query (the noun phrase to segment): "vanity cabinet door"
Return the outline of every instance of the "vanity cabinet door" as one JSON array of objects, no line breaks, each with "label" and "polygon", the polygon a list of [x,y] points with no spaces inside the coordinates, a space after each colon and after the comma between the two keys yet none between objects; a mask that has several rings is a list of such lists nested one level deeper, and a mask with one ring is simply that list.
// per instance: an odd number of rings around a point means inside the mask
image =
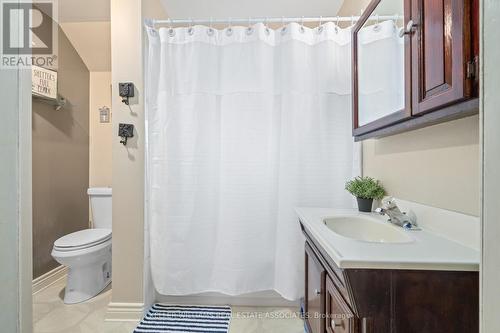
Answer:
[{"label": "vanity cabinet door", "polygon": [[310,333],[324,333],[325,327],[324,313],[325,279],[326,274],[325,270],[317,258],[310,246],[306,242],[305,249],[305,315],[307,325]]},{"label": "vanity cabinet door", "polygon": [[326,333],[355,333],[359,332],[359,320],[350,309],[336,288],[331,278],[327,275],[326,280],[326,298],[325,302],[326,318]]},{"label": "vanity cabinet door", "polygon": [[410,35],[412,52],[412,115],[419,115],[473,97],[473,88],[476,74],[474,72],[475,68],[473,52],[473,0],[411,0],[412,18],[415,25],[413,31]]}]

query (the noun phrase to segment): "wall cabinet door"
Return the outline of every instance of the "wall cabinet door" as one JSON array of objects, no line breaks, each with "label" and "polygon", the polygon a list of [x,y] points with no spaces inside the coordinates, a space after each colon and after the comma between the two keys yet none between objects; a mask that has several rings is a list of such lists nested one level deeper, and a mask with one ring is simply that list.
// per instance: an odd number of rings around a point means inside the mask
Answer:
[{"label": "wall cabinet door", "polygon": [[352,38],[352,49],[353,61],[352,66],[353,88],[353,132],[355,136],[402,121],[411,117],[411,65],[410,61],[411,51],[411,41],[399,33],[409,19],[410,0],[373,0],[369,5],[354,27]]},{"label": "wall cabinet door", "polygon": [[326,273],[323,267],[316,257],[316,256],[310,246],[306,242],[305,249],[305,310],[306,320],[310,333],[324,333],[325,327],[324,305],[325,293],[325,279]]},{"label": "wall cabinet door", "polygon": [[[373,137],[380,137],[395,134],[475,114],[479,111],[477,102],[479,69],[478,61],[479,49],[479,0],[372,0],[353,29],[352,44],[352,75],[353,135],[357,141]],[[396,5],[397,15],[391,15],[389,9]],[[379,22],[378,17],[385,17],[385,21]]]},{"label": "wall cabinet door", "polygon": [[412,115],[419,115],[463,100],[472,96],[472,87],[473,77],[471,72],[472,68],[472,38],[471,0],[411,0],[411,7],[412,19],[415,24],[415,29],[411,36],[412,54]]}]

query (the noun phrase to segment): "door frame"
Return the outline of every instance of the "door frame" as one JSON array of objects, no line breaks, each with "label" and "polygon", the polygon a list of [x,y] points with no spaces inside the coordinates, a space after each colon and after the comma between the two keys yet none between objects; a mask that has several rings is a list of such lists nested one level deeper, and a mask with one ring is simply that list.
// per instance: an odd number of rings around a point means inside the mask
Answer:
[{"label": "door frame", "polygon": [[500,262],[497,257],[500,252],[500,244],[498,240],[500,236],[500,222],[498,216],[498,201],[500,197],[500,179],[497,174],[500,169],[500,132],[497,127],[500,122],[499,106],[500,102],[500,95],[497,90],[500,85],[500,68],[497,63],[500,58],[500,47],[496,32],[498,28],[495,22],[500,15],[500,3],[496,0],[482,0],[480,4],[481,21],[480,65],[481,63],[480,94],[481,158],[482,177],[481,182],[481,254],[480,277],[480,324],[482,333],[494,333],[500,331],[500,318],[497,313],[500,306],[500,289],[497,282],[500,278]]},{"label": "door frame", "polygon": [[[31,67],[19,67],[15,68],[0,68],[3,83],[7,82],[8,89],[0,88],[7,92],[2,98],[6,105],[14,105],[18,107],[6,107],[2,110],[6,119],[11,119],[15,122],[9,130],[12,136],[6,143],[2,152],[13,152],[3,158],[8,158],[10,162],[14,164],[15,171],[5,176],[16,178],[8,181],[11,186],[4,184],[0,184],[12,199],[15,211],[8,223],[15,229],[16,239],[12,242],[0,243],[1,249],[10,256],[15,256],[16,267],[11,270],[7,270],[7,279],[13,279],[14,292],[16,301],[17,315],[15,325],[16,333],[33,333],[32,301],[32,172],[32,80]],[[23,31],[22,22],[17,21],[20,27],[18,31]],[[22,3],[22,0],[17,0],[16,3]]]},{"label": "door frame", "polygon": [[19,283],[20,327],[19,331],[22,333],[29,333],[33,332],[32,289],[32,280],[33,278],[32,267],[32,160],[32,78],[31,69],[24,69],[19,71],[19,104],[20,108],[19,117],[19,173],[18,194],[19,220]]}]

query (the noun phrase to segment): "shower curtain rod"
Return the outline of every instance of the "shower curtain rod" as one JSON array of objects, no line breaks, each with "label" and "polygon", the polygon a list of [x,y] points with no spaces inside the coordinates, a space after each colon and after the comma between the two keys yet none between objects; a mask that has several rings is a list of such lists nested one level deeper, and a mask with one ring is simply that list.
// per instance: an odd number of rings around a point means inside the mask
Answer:
[{"label": "shower curtain rod", "polygon": [[[187,24],[191,25],[200,24],[244,24],[267,23],[287,23],[296,22],[300,23],[321,22],[350,22],[354,23],[355,21],[359,20],[360,16],[347,16],[325,17],[317,16],[319,17],[260,17],[217,19],[218,18],[210,19],[191,19],[191,18],[158,20],[152,19],[146,19],[145,22],[146,25],[153,28],[157,25],[161,25],[165,24],[170,25],[178,25]],[[376,15],[370,16],[368,20],[398,20],[403,18],[403,15],[394,14],[396,15]]]}]

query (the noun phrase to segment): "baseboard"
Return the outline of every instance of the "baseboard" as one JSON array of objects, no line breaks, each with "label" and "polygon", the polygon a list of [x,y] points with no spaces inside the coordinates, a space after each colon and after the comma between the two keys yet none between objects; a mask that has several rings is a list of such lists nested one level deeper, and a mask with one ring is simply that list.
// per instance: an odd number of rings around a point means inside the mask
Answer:
[{"label": "baseboard", "polygon": [[67,267],[61,265],[46,273],[39,277],[35,278],[32,282],[32,293],[35,294],[43,290],[57,282],[62,279],[66,278],[67,272]]},{"label": "baseboard", "polygon": [[283,298],[280,295],[273,291],[265,291],[236,296],[232,296],[219,293],[206,293],[193,295],[179,296],[162,295],[158,294],[156,296],[156,301],[161,303],[197,305],[226,305],[241,306],[264,307],[292,307],[294,308],[299,306],[299,301],[290,301]]},{"label": "baseboard", "polygon": [[139,322],[142,318],[144,314],[144,303],[123,303],[111,302],[108,306],[107,312],[105,317],[105,321],[128,321]]}]

